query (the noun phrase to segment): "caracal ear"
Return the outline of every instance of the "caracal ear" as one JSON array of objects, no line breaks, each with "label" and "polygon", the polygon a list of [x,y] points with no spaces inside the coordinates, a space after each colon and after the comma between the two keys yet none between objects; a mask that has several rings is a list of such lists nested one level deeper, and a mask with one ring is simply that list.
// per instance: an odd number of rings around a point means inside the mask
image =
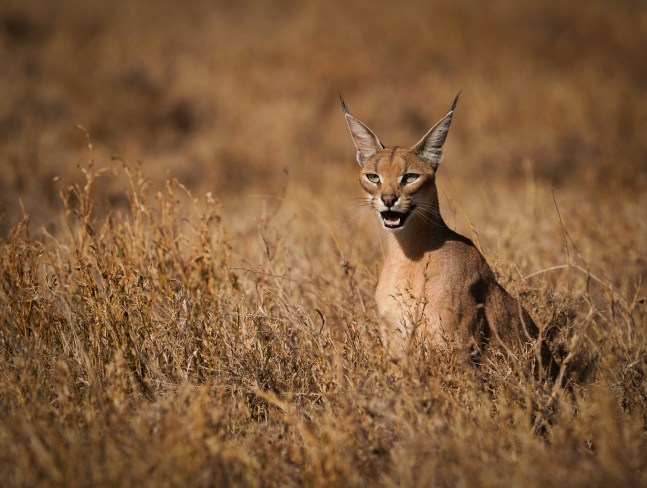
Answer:
[{"label": "caracal ear", "polygon": [[460,93],[459,91],[453,102],[449,112],[431,129],[428,132],[416,145],[411,148],[411,151],[418,155],[422,160],[430,164],[435,171],[436,171],[443,157],[443,148],[450,126]]},{"label": "caracal ear", "polygon": [[350,133],[357,150],[356,158],[361,167],[365,162],[379,151],[385,148],[373,131],[351,114],[343,99],[340,94],[341,104]]}]

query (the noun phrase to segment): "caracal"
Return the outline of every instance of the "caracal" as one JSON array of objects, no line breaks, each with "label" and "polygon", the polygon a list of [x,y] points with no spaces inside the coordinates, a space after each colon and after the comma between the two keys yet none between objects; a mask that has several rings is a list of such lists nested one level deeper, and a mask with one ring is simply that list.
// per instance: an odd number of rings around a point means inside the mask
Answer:
[{"label": "caracal", "polygon": [[536,338],[539,330],[530,316],[498,282],[483,256],[469,239],[451,230],[441,217],[435,177],[443,155],[443,148],[458,99],[457,95],[448,113],[413,147],[384,146],[372,130],[351,114],[342,98],[342,108],[357,152],[356,156],[360,166],[360,183],[366,194],[370,206],[376,211],[387,234],[387,252],[375,294],[378,310],[382,320],[382,340],[396,359],[406,353],[411,338],[418,333],[428,337],[435,347],[457,346],[478,356],[490,345],[497,344],[497,350],[512,351]]}]

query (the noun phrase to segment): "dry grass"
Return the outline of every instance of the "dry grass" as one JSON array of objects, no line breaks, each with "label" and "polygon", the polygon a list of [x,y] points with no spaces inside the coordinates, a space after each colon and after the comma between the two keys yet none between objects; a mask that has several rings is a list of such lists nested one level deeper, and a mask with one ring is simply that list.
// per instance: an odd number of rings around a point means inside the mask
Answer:
[{"label": "dry grass", "polygon": [[[337,6],[324,2],[229,6],[196,1],[179,9],[173,2],[140,2],[116,5],[5,1],[0,11],[0,170],[3,242],[0,248],[0,475],[3,486],[293,486],[555,486],[646,486],[647,482],[647,319],[641,281],[647,268],[645,66],[647,9],[637,2],[570,4],[553,7],[498,0],[485,12],[468,2],[413,2],[397,9],[383,2],[367,8],[360,0]],[[407,363],[391,364],[380,344],[373,292],[381,262],[380,236],[371,218],[361,215],[353,199],[359,196],[352,147],[335,99],[342,89],[352,109],[388,142],[413,143],[439,117],[458,88],[465,90],[449,138],[439,183],[446,220],[478,243],[503,284],[532,312],[562,365],[560,384],[526,375],[534,352],[475,368],[456,356],[413,343]]]}]

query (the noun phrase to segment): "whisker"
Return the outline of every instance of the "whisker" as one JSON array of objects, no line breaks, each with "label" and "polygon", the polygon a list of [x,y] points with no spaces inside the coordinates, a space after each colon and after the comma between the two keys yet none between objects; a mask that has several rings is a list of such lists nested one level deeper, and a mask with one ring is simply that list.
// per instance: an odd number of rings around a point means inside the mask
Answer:
[{"label": "whisker", "polygon": [[418,203],[420,204],[416,204],[416,210],[420,211],[420,212],[424,211],[425,214],[429,214],[439,218],[441,214],[438,208],[438,207],[433,204],[423,203]]},{"label": "whisker", "polygon": [[[444,226],[439,223],[438,220],[432,218],[428,215],[416,208],[413,213],[414,213],[419,216],[428,223],[438,228],[444,228]],[[440,214],[438,213],[435,217],[440,217]]]},{"label": "whisker", "polygon": [[368,214],[374,211],[373,205],[369,202],[363,201],[358,204],[350,206],[345,210],[350,212],[349,220],[353,221],[358,220]]},{"label": "whisker", "polygon": [[370,209],[358,209],[358,210],[355,214],[351,215],[349,219],[352,221],[356,221],[364,217],[370,213],[371,213]]},{"label": "whisker", "polygon": [[344,208],[344,211],[354,210],[362,208],[367,208],[371,209],[373,208],[372,204],[371,204],[367,202],[362,202],[362,203],[350,205]]}]

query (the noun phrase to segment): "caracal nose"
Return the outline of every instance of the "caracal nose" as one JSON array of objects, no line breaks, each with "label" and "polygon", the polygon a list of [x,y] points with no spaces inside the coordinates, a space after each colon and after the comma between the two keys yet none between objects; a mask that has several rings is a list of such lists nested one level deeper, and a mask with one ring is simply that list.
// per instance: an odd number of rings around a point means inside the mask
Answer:
[{"label": "caracal nose", "polygon": [[383,194],[382,196],[381,194],[381,199],[387,208],[391,208],[397,202],[398,198],[398,196],[394,194]]}]

